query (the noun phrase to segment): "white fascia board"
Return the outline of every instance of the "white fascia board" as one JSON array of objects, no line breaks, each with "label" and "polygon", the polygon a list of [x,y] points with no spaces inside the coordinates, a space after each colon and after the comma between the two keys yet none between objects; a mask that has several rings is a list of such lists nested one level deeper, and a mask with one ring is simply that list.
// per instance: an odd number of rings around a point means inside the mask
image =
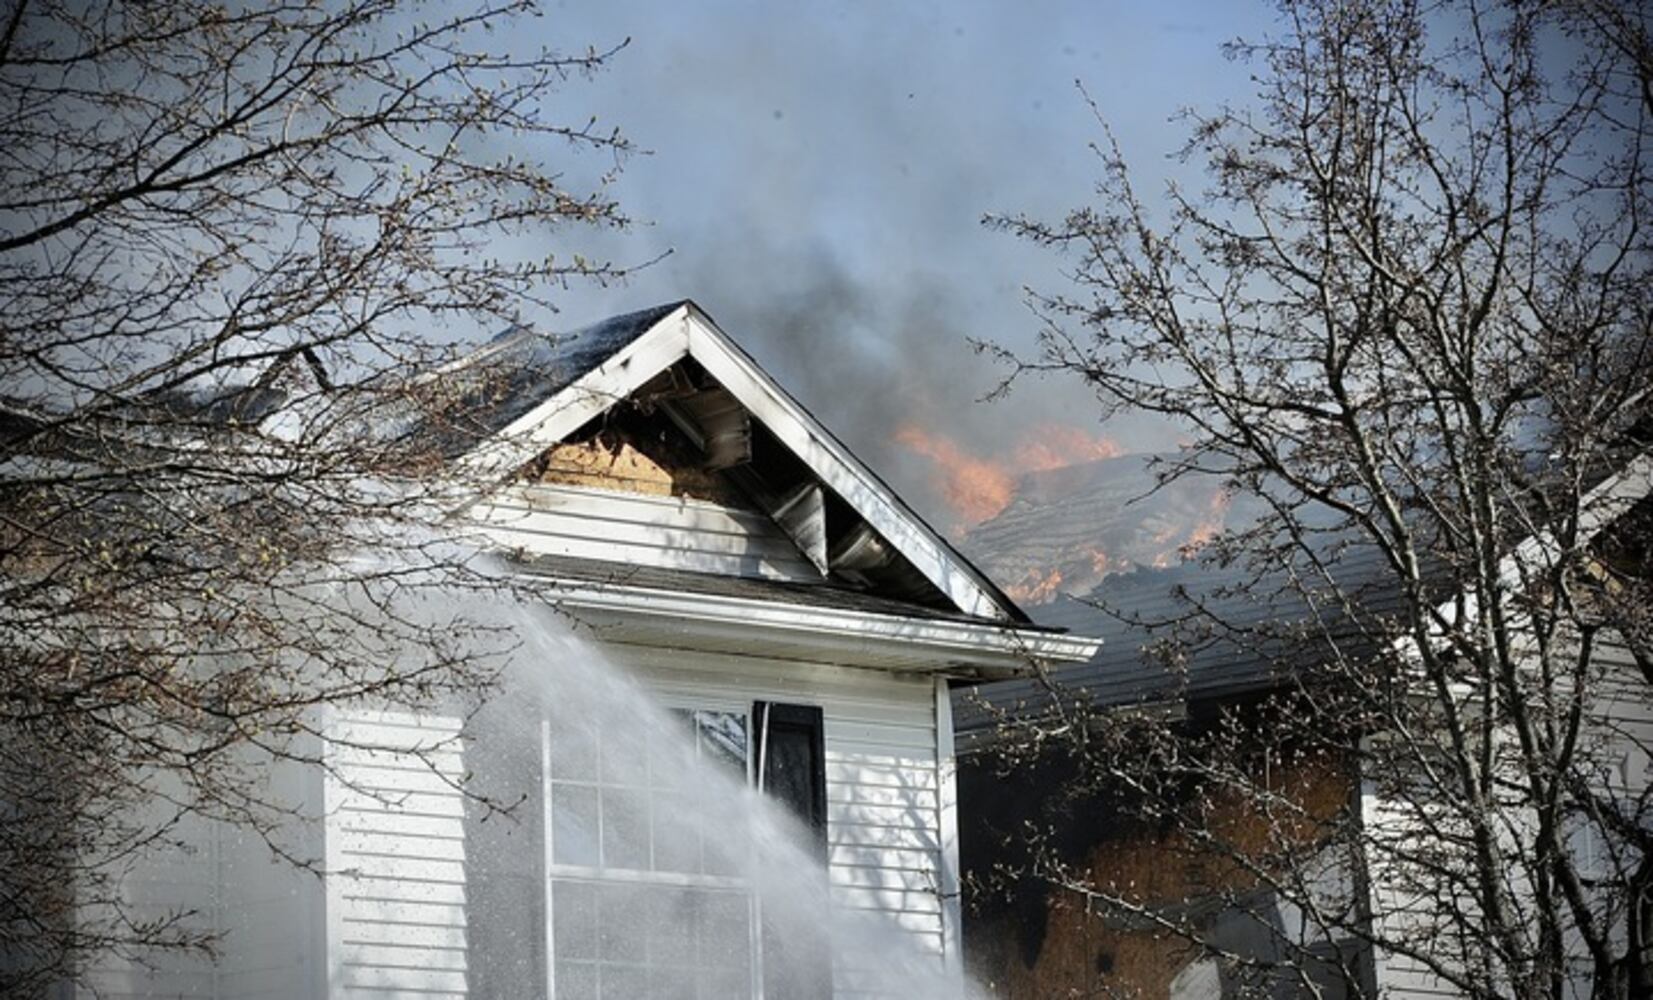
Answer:
[{"label": "white fascia board", "polygon": [[[1581,542],[1586,542],[1611,525],[1653,491],[1653,454],[1643,452],[1626,464],[1623,469],[1596,485],[1580,500],[1578,534]],[[1497,579],[1504,588],[1519,585],[1524,567],[1541,566],[1555,559],[1559,544],[1553,531],[1546,529],[1525,539],[1500,560]],[[1440,619],[1449,622],[1456,621],[1458,600],[1454,597],[1438,604],[1435,610]],[[1465,596],[1464,609],[1472,617],[1479,610],[1475,594]],[[1398,640],[1402,649],[1412,648],[1410,639]]]},{"label": "white fascia board", "polygon": [[552,581],[555,592],[552,602],[578,619],[582,612],[603,612],[617,615],[761,644],[763,637],[841,647],[899,650],[908,655],[921,654],[934,661],[926,672],[984,669],[1012,673],[1031,672],[1036,664],[1078,663],[1090,659],[1103,644],[1100,639],[1019,629],[1015,626],[908,617],[607,583]]},{"label": "white fascia board", "polygon": [[904,511],[901,504],[844,449],[730,342],[727,336],[700,315],[691,312],[687,324],[689,354],[861,516],[967,615],[1008,621],[1010,613],[967,565],[951,555],[940,539]]},{"label": "white fascia board", "polygon": [[[1588,541],[1615,522],[1653,490],[1653,454],[1643,452],[1627,463],[1623,469],[1604,480],[1586,494],[1580,501],[1578,533],[1581,541]],[[1546,530],[1526,539],[1502,560],[1499,567],[1500,581],[1506,584],[1518,583],[1521,567],[1536,564],[1553,557],[1558,544],[1552,531]]]},{"label": "white fascia board", "polygon": [[[1596,486],[1583,497],[1580,504],[1579,537],[1586,542],[1612,524],[1638,502],[1653,492],[1653,454],[1644,452],[1627,463],[1625,467]],[[1498,571],[1500,583],[1507,587],[1520,583],[1522,567],[1538,564],[1542,560],[1553,558],[1557,543],[1553,532],[1546,530],[1524,540],[1501,559]],[[1421,665],[1421,651],[1417,642],[1410,636],[1399,636],[1390,647],[1396,655]],[[1456,596],[1436,604],[1435,615],[1450,628],[1457,622],[1459,600]],[[1437,647],[1446,642],[1446,627],[1432,625],[1429,645]],[[1464,613],[1472,618],[1478,611],[1478,601],[1474,593],[1463,597]],[[1519,634],[1525,631],[1517,625],[1515,631]]]},{"label": "white fascia board", "polygon": [[651,328],[596,367],[520,417],[458,461],[466,473],[490,484],[505,476],[632,393],[688,353],[687,306],[680,306],[656,322]]}]

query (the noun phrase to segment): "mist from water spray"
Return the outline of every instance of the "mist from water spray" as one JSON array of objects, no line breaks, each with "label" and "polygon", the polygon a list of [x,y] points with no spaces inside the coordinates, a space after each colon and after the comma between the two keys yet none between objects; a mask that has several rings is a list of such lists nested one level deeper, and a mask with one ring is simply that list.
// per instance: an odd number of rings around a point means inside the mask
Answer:
[{"label": "mist from water spray", "polygon": [[[334,705],[316,727],[325,746],[300,733],[277,755],[245,747],[246,777],[282,808],[286,820],[262,837],[235,823],[193,822],[132,867],[126,889],[134,906],[181,898],[187,918],[221,934],[215,958],[176,954],[101,963],[94,972],[104,988],[137,996],[330,995],[364,986],[380,995],[628,1000],[818,997],[848,994],[934,1000],[982,996],[940,959],[938,928],[904,928],[880,910],[938,910],[922,864],[887,862],[877,846],[831,870],[818,836],[753,784],[764,770],[751,700],[659,674],[681,705],[663,706],[640,679],[610,660],[547,602],[503,584],[497,592],[444,585],[433,575],[344,566],[311,595],[362,634],[350,644],[378,671],[418,677],[464,651],[468,678],[494,678],[495,684],[459,695],[441,687],[420,703]],[[878,809],[934,810],[933,790],[881,785]],[[314,872],[273,856],[266,843],[290,859],[313,860]]]},{"label": "mist from water spray", "polygon": [[[384,746],[376,753],[412,755],[411,767],[447,768],[465,791],[466,991],[471,996],[544,995],[548,977],[557,998],[750,996],[765,983],[770,996],[825,996],[812,988],[829,975],[837,991],[927,1000],[979,995],[944,967],[931,936],[904,930],[884,914],[834,904],[826,858],[803,824],[753,785],[762,770],[755,730],[762,721],[746,717],[746,707],[703,699],[670,709],[550,610],[475,597],[442,602],[441,614],[457,614],[496,638],[502,669],[497,689],[459,712],[458,762],[446,748]],[[909,894],[911,887],[872,885],[871,893]],[[549,913],[542,879],[550,876]]]},{"label": "mist from water spray", "polygon": [[[552,797],[549,857],[555,874],[589,867],[594,881],[552,875],[552,947],[557,995],[613,995],[612,974],[643,995],[747,995],[746,982],[759,982],[758,961],[800,964],[779,971],[779,980],[809,996],[807,978],[826,973],[816,963],[829,952],[841,987],[920,1000],[960,997],[960,981],[946,974],[936,954],[919,949],[919,938],[877,915],[832,905],[826,864],[801,823],[748,779],[760,771],[753,735],[716,708],[676,712],[660,704],[642,684],[547,614],[513,608],[507,613],[518,642],[498,696],[470,720],[468,741],[478,791],[495,802],[518,802],[505,823],[532,826],[519,812],[544,808],[545,787]],[[783,931],[791,955],[751,955],[775,944],[759,928],[766,925]],[[547,761],[524,759],[523,748],[543,746]],[[697,990],[670,976],[693,969]],[[485,767],[496,760],[513,760],[504,770]],[[622,902],[617,912],[605,911],[605,903]],[[499,914],[477,914],[485,923]]]}]

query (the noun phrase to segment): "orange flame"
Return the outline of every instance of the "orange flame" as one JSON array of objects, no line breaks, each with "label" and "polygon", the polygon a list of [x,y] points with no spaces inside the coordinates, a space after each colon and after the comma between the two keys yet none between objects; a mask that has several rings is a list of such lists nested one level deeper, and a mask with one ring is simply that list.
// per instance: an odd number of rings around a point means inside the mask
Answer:
[{"label": "orange flame", "polygon": [[1079,428],[1049,423],[1039,425],[1014,447],[1009,457],[1001,460],[987,459],[968,453],[954,441],[910,423],[897,428],[894,441],[933,462],[943,499],[957,520],[956,529],[962,530],[1002,513],[1013,497],[1016,478],[1020,473],[1053,469],[1123,455],[1125,449],[1112,439],[1092,435]]},{"label": "orange flame", "polygon": [[967,454],[953,442],[941,436],[929,433],[915,425],[909,424],[898,428],[895,437],[896,442],[929,459],[935,464],[944,500],[963,525],[978,523],[996,515],[1009,504],[1014,488],[1014,475],[1002,466]]},{"label": "orange flame", "polygon": [[1098,576],[1105,576],[1109,572],[1111,561],[1107,553],[1100,549],[1093,548],[1090,553],[1090,558],[1092,565],[1092,571]]},{"label": "orange flame", "polygon": [[1004,589],[1006,594],[1019,604],[1039,604],[1054,598],[1061,584],[1063,577],[1059,569],[1052,569],[1046,574],[1041,574],[1036,570],[1029,571],[1021,581]]},{"label": "orange flame", "polygon": [[1124,453],[1124,448],[1111,438],[1092,435],[1077,427],[1046,423],[1038,426],[1018,447],[1014,464],[1017,471],[1039,471],[1064,467],[1104,459],[1118,457]]},{"label": "orange flame", "polygon": [[1183,558],[1187,558],[1195,551],[1209,542],[1223,530],[1230,499],[1226,493],[1219,491],[1212,498],[1207,507],[1207,517],[1194,525],[1180,549]]}]

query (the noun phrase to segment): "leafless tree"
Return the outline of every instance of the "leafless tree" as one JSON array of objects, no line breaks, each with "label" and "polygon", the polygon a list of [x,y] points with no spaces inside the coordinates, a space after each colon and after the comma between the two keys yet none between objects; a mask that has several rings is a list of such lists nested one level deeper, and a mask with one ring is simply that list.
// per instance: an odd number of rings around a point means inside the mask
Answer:
[{"label": "leafless tree", "polygon": [[272,758],[318,756],[318,708],[365,703],[417,706],[486,687],[494,673],[474,624],[418,595],[433,588],[504,586],[447,541],[442,520],[457,487],[444,460],[467,433],[466,407],[489,392],[472,368],[463,386],[442,375],[440,343],[473,332],[547,321],[551,293],[570,279],[607,280],[619,269],[549,250],[559,229],[625,225],[607,189],[629,142],[594,120],[565,125],[555,109],[563,83],[604,67],[614,48],[562,54],[535,41],[553,30],[527,0],[461,6],[344,0],[300,4],[12,0],[0,6],[0,609],[0,993],[33,994],[111,953],[138,959],[169,949],[210,949],[214,939],[182,911],[134,908],[120,890],[123,872],[195,820],[230,821],[278,849],[287,803],[271,796],[262,767]]},{"label": "leafless tree", "polygon": [[[1117,874],[1104,857],[1035,851],[1035,871],[1106,925],[1177,940],[1219,967],[1234,992],[1364,995],[1424,984],[1466,997],[1653,996],[1653,812],[1650,773],[1649,507],[1623,498],[1648,487],[1648,384],[1653,381],[1653,161],[1653,51],[1646,8],[1587,0],[1544,3],[1285,0],[1273,38],[1230,47],[1255,67],[1256,94],[1210,113],[1189,112],[1188,159],[1204,166],[1209,189],[1142,196],[1111,138],[1097,146],[1101,178],[1093,204],[1056,221],[1010,217],[991,222],[1071,256],[1074,289],[1034,299],[1046,323],[1039,355],[1010,359],[1018,369],[1078,373],[1107,410],[1157,413],[1186,429],[1188,446],[1160,469],[1165,480],[1208,474],[1264,512],[1202,553],[1250,575],[1234,592],[1193,594],[1158,649],[1177,662],[1211,640],[1270,664],[1274,691],[1199,720],[1073,705],[1015,729],[1012,739],[1064,746],[1076,769],[1067,790],[1106,795],[1116,828],[1138,830],[1200,884],[1170,897]],[[1213,932],[1213,913],[1237,915],[1257,932],[1244,948]],[[1234,616],[1236,600],[1290,614]]]}]

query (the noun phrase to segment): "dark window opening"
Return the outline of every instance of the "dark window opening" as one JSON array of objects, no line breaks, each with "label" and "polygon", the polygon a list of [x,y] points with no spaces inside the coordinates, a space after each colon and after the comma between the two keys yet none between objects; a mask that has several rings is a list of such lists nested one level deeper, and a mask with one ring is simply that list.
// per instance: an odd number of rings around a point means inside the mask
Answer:
[{"label": "dark window opening", "polygon": [[[827,814],[823,715],[819,707],[756,702],[753,713],[758,778],[762,791],[782,804],[807,830],[805,849],[824,864],[827,859]],[[812,887],[818,898],[806,902],[794,899],[764,907],[762,929],[764,995],[767,1000],[823,1000],[832,996],[831,956],[829,942],[819,915],[829,904],[823,868],[821,884]]]}]

